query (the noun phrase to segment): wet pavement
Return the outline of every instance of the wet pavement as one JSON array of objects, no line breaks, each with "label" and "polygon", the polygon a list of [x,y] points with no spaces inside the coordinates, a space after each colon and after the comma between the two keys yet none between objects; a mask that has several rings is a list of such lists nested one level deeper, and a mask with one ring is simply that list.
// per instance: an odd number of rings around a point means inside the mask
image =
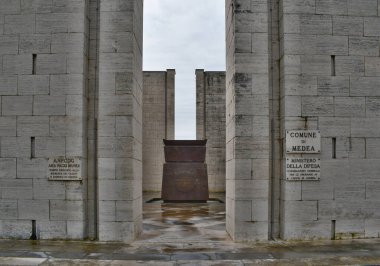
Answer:
[{"label": "wet pavement", "polygon": [[163,203],[159,201],[144,204],[144,231],[140,239],[130,244],[108,243],[85,241],[52,241],[0,240],[0,265],[158,265],[251,265],[380,265],[380,239],[366,240],[295,242],[273,241],[262,243],[234,243],[225,231],[225,205],[217,201],[210,201],[206,203]]}]

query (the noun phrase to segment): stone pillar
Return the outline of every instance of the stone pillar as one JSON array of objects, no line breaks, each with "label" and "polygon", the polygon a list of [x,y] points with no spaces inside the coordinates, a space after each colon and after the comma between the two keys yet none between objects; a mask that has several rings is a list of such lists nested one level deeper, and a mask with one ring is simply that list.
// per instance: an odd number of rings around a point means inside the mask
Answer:
[{"label": "stone pillar", "polygon": [[98,236],[100,241],[120,241],[129,242],[136,238],[141,232],[142,228],[142,136],[141,130],[142,124],[142,30],[143,0],[127,0],[123,1],[109,0],[100,0],[100,14],[99,75],[98,144],[97,148],[98,164]]},{"label": "stone pillar", "polygon": [[197,104],[196,102],[197,139],[207,139],[206,161],[207,165],[209,190],[212,192],[225,192],[225,132],[225,92],[225,72],[196,70],[196,92]]},{"label": "stone pillar", "polygon": [[176,71],[173,69],[168,69],[166,75],[166,139],[175,139],[175,79]]},{"label": "stone pillar", "polygon": [[268,239],[269,209],[270,143],[269,81],[268,20],[268,1],[232,0],[226,0],[227,63],[226,84],[227,88],[226,99],[226,156],[226,205],[227,211],[226,222],[227,230],[234,240],[243,241],[264,240]]}]

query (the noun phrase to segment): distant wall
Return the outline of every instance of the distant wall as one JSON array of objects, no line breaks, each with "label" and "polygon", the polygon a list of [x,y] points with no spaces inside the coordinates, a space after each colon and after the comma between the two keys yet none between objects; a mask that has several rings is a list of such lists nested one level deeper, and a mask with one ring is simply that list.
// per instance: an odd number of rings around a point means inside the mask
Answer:
[{"label": "distant wall", "polygon": [[225,174],[226,148],[225,141],[226,137],[225,112],[226,108],[225,95],[226,91],[225,80],[225,72],[206,72],[203,70],[196,70],[196,135],[197,139],[207,139],[206,164],[207,162],[209,185],[209,189],[216,192],[225,191]]},{"label": "distant wall", "polygon": [[160,72],[145,71],[143,75],[143,191],[161,191],[163,166],[164,158],[163,139],[174,139],[174,106],[175,70],[169,70]]}]

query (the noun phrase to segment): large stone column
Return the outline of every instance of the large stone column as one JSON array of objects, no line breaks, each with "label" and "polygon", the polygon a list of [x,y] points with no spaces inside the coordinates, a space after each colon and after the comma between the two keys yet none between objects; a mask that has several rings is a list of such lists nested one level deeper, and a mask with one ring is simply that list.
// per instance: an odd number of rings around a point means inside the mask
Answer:
[{"label": "large stone column", "polygon": [[264,240],[268,239],[269,211],[269,199],[270,153],[270,123],[269,100],[269,63],[268,40],[269,36],[268,13],[268,1],[232,0],[226,0],[227,63],[226,84],[226,126],[226,186],[227,230],[234,240],[243,241]]},{"label": "large stone column", "polygon": [[98,212],[99,219],[98,226],[98,236],[100,241],[118,241],[129,242],[136,238],[142,230],[142,147],[141,127],[142,123],[142,30],[143,0],[100,0],[100,12],[99,71],[99,96],[98,129]]}]

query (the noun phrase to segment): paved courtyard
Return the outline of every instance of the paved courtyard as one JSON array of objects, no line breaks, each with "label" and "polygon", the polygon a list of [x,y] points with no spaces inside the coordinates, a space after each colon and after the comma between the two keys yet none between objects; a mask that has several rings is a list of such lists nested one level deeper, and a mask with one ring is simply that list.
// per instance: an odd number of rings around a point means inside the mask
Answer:
[{"label": "paved courtyard", "polygon": [[155,201],[144,204],[144,232],[140,239],[130,244],[108,243],[86,241],[82,242],[68,241],[46,241],[0,240],[0,265],[380,265],[380,240],[348,240],[301,242],[290,242],[274,241],[262,243],[234,243],[225,232],[225,204],[215,200],[203,204],[183,203],[177,204]]}]

